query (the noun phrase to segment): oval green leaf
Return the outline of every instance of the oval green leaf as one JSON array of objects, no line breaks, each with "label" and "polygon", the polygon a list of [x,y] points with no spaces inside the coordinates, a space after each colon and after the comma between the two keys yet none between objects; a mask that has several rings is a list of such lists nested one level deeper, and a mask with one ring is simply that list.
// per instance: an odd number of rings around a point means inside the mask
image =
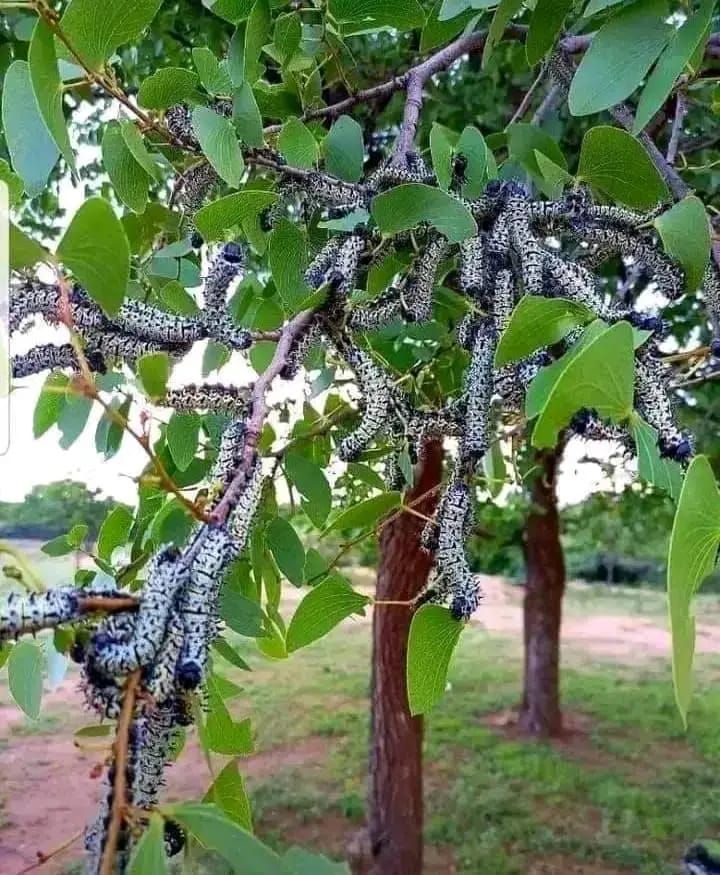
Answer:
[{"label": "oval green leaf", "polygon": [[463,624],[455,620],[448,609],[438,605],[423,605],[413,616],[409,634],[407,656],[407,680],[408,702],[412,715],[426,714],[444,694],[451,657],[459,639]]},{"label": "oval green leaf", "polygon": [[666,183],[640,143],[624,130],[609,126],[600,126],[590,129],[584,136],[581,148],[578,176],[596,189],[618,202],[639,209],[648,209],[667,199],[669,194]]},{"label": "oval green leaf", "polygon": [[711,230],[703,203],[696,196],[692,195],[685,198],[655,219],[654,224],[659,233],[666,251],[669,256],[679,262],[685,273],[685,285],[688,292],[695,291],[701,284],[710,258]]},{"label": "oval green leaf", "polygon": [[287,635],[287,648],[289,653],[322,638],[344,619],[353,614],[365,615],[365,607],[372,601],[367,597],[357,592],[347,583],[338,579],[331,579],[317,585],[307,594],[298,607],[289,625]]},{"label": "oval green leaf", "polygon": [[372,201],[371,213],[383,234],[392,235],[411,229],[424,222],[431,224],[451,242],[459,242],[477,233],[477,225],[469,209],[455,198],[443,191],[420,183],[411,183],[398,186],[376,196]]},{"label": "oval green leaf", "polygon": [[695,619],[691,612],[692,600],[703,581],[715,569],[717,552],[720,541],[720,495],[709,460],[704,456],[696,456],[688,468],[678,502],[669,545],[667,579],[673,658],[673,674],[676,702],[684,724],[687,725],[687,714],[692,695],[692,671],[695,643]]},{"label": "oval green leaf", "polygon": [[8,659],[8,676],[10,692],[14,700],[27,716],[34,720],[39,717],[42,694],[42,684],[44,658],[42,650],[39,645],[26,641],[18,642],[13,648]]},{"label": "oval green leaf", "polygon": [[202,150],[210,163],[222,179],[235,189],[239,187],[244,167],[244,163],[241,150],[231,121],[206,107],[199,106],[194,109],[192,115],[192,124]]},{"label": "oval green leaf", "polygon": [[340,531],[373,525],[382,517],[392,510],[400,505],[401,496],[399,492],[390,492],[369,498],[354,505],[341,512],[324,531],[323,535],[327,534],[332,531]]}]

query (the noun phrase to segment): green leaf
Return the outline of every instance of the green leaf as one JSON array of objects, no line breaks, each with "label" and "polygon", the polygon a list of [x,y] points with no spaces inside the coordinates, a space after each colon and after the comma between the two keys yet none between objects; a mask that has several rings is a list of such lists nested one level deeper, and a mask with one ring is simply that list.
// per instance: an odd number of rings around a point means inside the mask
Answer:
[{"label": "green leaf", "polygon": [[183,315],[196,315],[199,311],[199,307],[194,299],[178,281],[171,281],[158,290],[158,297],[164,306],[173,312]]},{"label": "green leaf", "polygon": [[125,296],[130,270],[130,249],[122,224],[107,201],[98,197],[86,200],[75,215],[57,247],[57,255],[72,272],[94,300],[110,315],[118,311]]},{"label": "green leaf", "polygon": [[329,0],[329,11],[342,26],[345,36],[372,30],[390,28],[401,32],[424,26],[425,18],[422,7],[416,0],[394,0],[390,3],[385,0]]},{"label": "green leaf", "polygon": [[577,176],[587,182],[594,188],[618,202],[639,209],[648,209],[667,199],[669,194],[664,180],[640,143],[623,129],[608,126],[600,126],[589,129],[583,139]]},{"label": "green leaf", "polygon": [[220,614],[223,620],[233,631],[245,637],[262,637],[265,633],[263,627],[265,615],[261,607],[255,602],[232,589],[226,587],[222,590]]},{"label": "green leaf", "polygon": [[13,169],[22,180],[27,194],[33,197],[43,192],[50,174],[58,159],[59,151],[47,128],[38,108],[33,92],[28,64],[19,60],[13,62],[6,70],[2,92],[2,126]]},{"label": "green leaf", "polygon": [[501,336],[495,352],[495,366],[499,367],[526,357],[536,350],[557,342],[567,335],[574,327],[592,322],[596,316],[588,308],[581,304],[562,298],[547,298],[529,295],[524,295],[512,312],[507,326]]},{"label": "green leaf", "polygon": [[242,153],[231,121],[205,107],[199,106],[194,109],[192,115],[192,124],[202,150],[217,173],[224,180],[233,188],[239,187],[244,167]]},{"label": "green leaf", "polygon": [[411,715],[426,714],[444,694],[451,656],[457,644],[463,625],[452,617],[448,609],[437,605],[423,605],[413,616],[408,639],[407,662],[407,681],[408,701]]},{"label": "green leaf", "polygon": [[75,524],[67,534],[67,541],[75,548],[80,547],[83,543],[89,530],[89,526],[85,524]]},{"label": "green leaf", "polygon": [[714,570],[720,537],[720,494],[708,459],[701,455],[695,457],[688,468],[678,502],[669,545],[667,579],[673,658],[673,678],[677,705],[684,724],[687,725],[687,714],[692,694],[692,671],[695,643],[695,619],[691,611],[693,597],[706,577]]},{"label": "green leaf", "polygon": [[56,424],[61,411],[66,402],[65,390],[69,382],[68,377],[64,374],[56,372],[49,375],[46,379],[35,406],[33,418],[33,432],[35,439],[41,436]]},{"label": "green leaf", "polygon": [[315,167],[318,159],[319,148],[314,136],[304,123],[297,118],[291,117],[283,125],[278,138],[278,149],[290,164],[297,167],[310,169]]},{"label": "green leaf", "polygon": [[234,648],[222,637],[217,637],[213,643],[213,649],[224,659],[232,665],[245,671],[251,671],[250,667]]},{"label": "green leaf", "polygon": [[283,218],[277,225],[270,238],[268,253],[269,266],[279,295],[282,301],[287,315],[291,316],[303,309],[303,303],[311,292],[304,280],[303,273],[307,264],[307,248],[304,234],[297,224]]},{"label": "green leaf", "polygon": [[461,193],[463,197],[471,199],[479,197],[483,190],[486,177],[488,154],[487,146],[481,132],[473,126],[469,125],[464,128],[454,150],[456,155],[462,154],[467,160],[467,165],[465,171],[466,182],[461,186]]},{"label": "green leaf", "polygon": [[205,47],[197,47],[192,49],[193,62],[203,86],[211,95],[229,95],[233,89],[233,84],[227,70],[220,63],[211,50]]},{"label": "green leaf", "polygon": [[186,470],[195,457],[198,445],[199,431],[201,424],[201,418],[196,412],[180,413],[174,412],[169,420],[166,431],[166,439],[169,451],[176,466],[182,471]]},{"label": "green leaf", "polygon": [[452,162],[455,144],[458,138],[457,134],[437,122],[433,122],[429,138],[432,163],[440,188],[448,191],[452,180]]},{"label": "green leaf", "polygon": [[420,51],[424,53],[432,49],[446,44],[456,36],[460,34],[473,16],[473,11],[468,8],[447,20],[443,20],[440,16],[445,5],[444,0],[436,0],[429,14],[421,35],[420,44]]},{"label": "green leaf", "polygon": [[58,69],[58,62],[55,49],[55,38],[48,24],[41,17],[35,25],[28,52],[28,61],[30,77],[38,109],[52,138],[71,169],[75,171],[75,160],[66,126],[62,103],[62,85]]},{"label": "green leaf", "polygon": [[195,223],[206,242],[211,242],[237,236],[241,233],[249,236],[260,213],[278,200],[278,195],[274,192],[255,190],[245,190],[213,201],[195,214]]},{"label": "green leaf", "polygon": [[482,459],[483,471],[486,481],[486,486],[492,498],[496,498],[502,490],[505,484],[507,476],[507,468],[499,440],[494,440]]},{"label": "green leaf", "polygon": [[39,717],[41,703],[43,680],[42,682],[44,659],[42,649],[36,644],[26,641],[21,641],[13,647],[8,660],[8,677],[10,692],[16,703],[28,717],[35,720]]},{"label": "green leaf", "polygon": [[163,177],[161,170],[148,150],[146,146],[144,138],[133,121],[127,119],[120,122],[120,126],[123,138],[128,148],[138,163],[145,171],[148,175],[158,181],[162,181]]},{"label": "green leaf", "polygon": [[137,362],[137,372],[146,393],[150,399],[164,398],[170,373],[170,360],[168,354],[163,352],[144,354]]},{"label": "green leaf", "polygon": [[661,457],[658,448],[658,435],[656,429],[643,420],[638,414],[634,413],[631,420],[633,437],[637,451],[638,467],[638,475],[640,479],[658,488],[666,491],[674,499],[678,499],[683,481],[683,471],[681,465],[674,461]]},{"label": "green leaf", "polygon": [[358,123],[348,115],[342,115],[333,124],[330,131],[323,141],[322,146],[327,172],[344,180],[355,182],[361,178],[363,170],[364,152],[362,133],[362,129]]},{"label": "green leaf", "polygon": [[572,359],[558,377],[540,414],[532,435],[532,444],[537,447],[555,447],[560,429],[568,424],[574,413],[583,408],[595,409],[599,416],[618,422],[628,418],[632,414],[634,387],[634,352],[632,327],[627,322],[619,322],[602,333]]},{"label": "green leaf", "polygon": [[561,30],[565,19],[573,5],[573,0],[539,0],[533,11],[526,40],[526,54],[529,65],[534,66],[552,49]]},{"label": "green leaf", "polygon": [[[70,0],[60,21],[60,26],[75,51],[90,68],[98,70],[120,45],[134,42],[152,21],[161,5],[162,0],[105,0],[99,5],[98,0]],[[64,51],[62,56],[67,57],[68,53]]]},{"label": "green leaf", "polygon": [[674,32],[672,38],[660,57],[653,71],[648,78],[639,99],[633,131],[636,135],[645,128],[655,114],[660,109],[671,92],[677,78],[682,73],[702,39],[710,22],[715,4],[713,0],[706,0],[697,12],[689,14],[684,24]]},{"label": "green leaf", "polygon": [[326,519],[331,508],[332,495],[330,486],[324,472],[320,466],[306,457],[293,453],[288,453],[284,459],[284,467],[289,480],[307,500],[308,504],[303,505],[305,511],[312,520],[316,526],[320,526]]},{"label": "green leaf", "polygon": [[566,160],[556,141],[546,133],[533,124],[516,123],[508,126],[507,131],[507,137],[508,149],[510,156],[517,160],[531,175],[538,186],[548,193],[544,175],[537,159],[537,151],[546,156],[556,165],[566,171],[567,167]]},{"label": "green leaf", "polygon": [[557,198],[566,186],[574,182],[574,177],[563,168],[554,162],[539,150],[534,149],[534,156],[543,179],[547,185],[541,187],[551,198]]},{"label": "green leaf", "polygon": [[244,79],[252,85],[259,79],[263,71],[263,67],[259,62],[263,46],[268,40],[271,30],[272,22],[268,0],[256,0],[249,14],[245,32],[244,53],[243,57],[244,63]]},{"label": "green leaf", "polygon": [[191,71],[180,67],[166,67],[156,71],[142,81],[138,93],[138,102],[146,108],[156,110],[165,109],[185,101],[196,89],[199,82],[199,77]]},{"label": "green leaf", "polygon": [[710,258],[711,228],[703,204],[695,195],[686,197],[654,220],[654,224],[660,235],[667,254],[681,265],[685,274],[685,287],[687,292],[693,292],[700,287]]},{"label": "green leaf", "polygon": [[202,0],[204,6],[210,10],[216,15],[234,24],[248,16],[252,6],[252,0]]},{"label": "green leaf", "polygon": [[438,189],[419,183],[411,183],[398,186],[376,196],[371,203],[371,212],[381,231],[387,235],[393,235],[415,227],[424,222],[431,224],[451,242],[458,242],[477,233],[477,225],[469,209],[450,195]]},{"label": "green leaf", "polygon": [[302,543],[292,525],[282,518],[276,517],[266,529],[266,541],[281,572],[295,585],[301,585],[304,580],[305,552]]},{"label": "green leaf", "polygon": [[373,525],[390,511],[398,507],[401,501],[401,494],[397,492],[388,492],[367,499],[355,504],[343,511],[333,519],[329,526],[324,530],[323,536],[332,531],[340,531]]},{"label": "green leaf", "polygon": [[8,162],[0,158],[0,181],[6,184],[8,188],[8,197],[10,206],[15,206],[22,198],[24,190],[23,182],[17,174],[12,171]]},{"label": "green leaf", "polygon": [[207,682],[209,710],[203,732],[204,742],[211,751],[232,756],[247,755],[253,752],[254,747],[252,737],[250,720],[246,718],[240,721],[235,721],[230,714],[224,702],[220,686],[220,678],[212,675]]},{"label": "green leaf", "polygon": [[150,815],[149,823],[133,852],[128,868],[128,875],[165,875],[168,871],[164,840],[164,819],[157,813]]},{"label": "green leaf", "polygon": [[286,64],[295,54],[299,50],[302,39],[302,24],[300,15],[296,12],[292,12],[278,17],[275,22],[273,42],[283,63]]},{"label": "green leaf", "polygon": [[68,535],[60,535],[43,544],[41,548],[42,552],[51,557],[59,557],[67,555],[73,552],[77,548],[68,539]]},{"label": "green leaf", "polygon": [[119,123],[111,122],[105,129],[102,141],[102,153],[103,163],[118,196],[130,209],[137,213],[141,213],[145,210],[148,200],[149,177],[145,171],[138,163],[126,143]]},{"label": "green leaf", "polygon": [[252,832],[252,818],[250,802],[245,787],[244,781],[238,769],[237,762],[233,760],[228,763],[217,776],[208,791],[203,801],[216,804],[231,820],[249,832]]},{"label": "green leaf", "polygon": [[37,263],[51,261],[52,257],[43,246],[29,237],[13,223],[9,223],[9,258],[10,268],[14,270],[20,270],[24,268],[33,268]]},{"label": "green leaf", "polygon": [[277,345],[274,341],[261,341],[253,344],[250,350],[249,354],[251,365],[258,374],[262,374],[266,370],[273,358]]},{"label": "green leaf", "polygon": [[482,67],[485,68],[496,46],[501,40],[508,24],[514,15],[518,12],[522,5],[522,0],[500,0],[500,4],[496,10],[490,25],[482,56]]},{"label": "green leaf", "polygon": [[668,41],[672,28],[665,23],[667,8],[665,0],[640,0],[623,8],[599,30],[581,61],[571,83],[568,98],[569,109],[574,116],[582,116],[596,113],[622,102],[637,88]]},{"label": "green leaf", "polygon": [[163,812],[186,828],[204,848],[217,852],[231,866],[233,871],[239,875],[284,875],[281,859],[270,849],[213,805],[189,803],[164,807]]},{"label": "green leaf", "polygon": [[287,633],[287,648],[290,653],[323,637],[344,619],[353,614],[365,615],[364,608],[372,601],[367,597],[357,592],[348,584],[338,579],[326,581],[315,586],[303,599],[292,618]]},{"label": "green leaf", "polygon": [[331,860],[324,856],[296,847],[292,847],[284,853],[283,860],[285,867],[291,875],[350,875],[350,870],[347,863],[342,863]]},{"label": "green leaf", "polygon": [[61,434],[59,444],[61,448],[68,449],[82,433],[88,420],[92,407],[92,399],[75,394],[69,394],[65,403],[60,411],[57,424]]},{"label": "green leaf", "polygon": [[110,511],[103,522],[98,534],[97,545],[97,554],[103,560],[111,562],[113,551],[127,542],[133,522],[133,515],[126,507],[119,505]]},{"label": "green leaf", "polygon": [[238,133],[243,142],[252,147],[259,148],[263,146],[264,140],[262,119],[250,84],[246,80],[241,87],[234,92],[233,105],[233,122]]}]

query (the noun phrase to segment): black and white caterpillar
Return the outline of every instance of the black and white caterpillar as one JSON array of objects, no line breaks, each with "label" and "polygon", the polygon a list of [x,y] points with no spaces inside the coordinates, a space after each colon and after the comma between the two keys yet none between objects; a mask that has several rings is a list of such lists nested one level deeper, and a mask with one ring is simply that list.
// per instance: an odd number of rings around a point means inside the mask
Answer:
[{"label": "black and white caterpillar", "polygon": [[102,627],[93,635],[89,660],[95,670],[110,678],[131,672],[141,667],[149,665],[155,658],[164,640],[169,616],[174,599],[187,584],[190,572],[177,549],[165,547],[157,553],[148,569],[148,577],[142,592],[140,604],[131,635],[127,641],[120,641]]},{"label": "black and white caterpillar", "polygon": [[70,587],[54,589],[43,593],[32,593],[24,597],[12,592],[0,607],[0,641],[15,638],[23,634],[33,633],[80,619],[81,613],[79,598],[82,592]]},{"label": "black and white caterpillar", "polygon": [[245,415],[248,411],[249,399],[249,391],[231,385],[213,384],[189,384],[181,388],[168,390],[159,403],[180,412],[189,412],[201,410],[238,417]]},{"label": "black and white caterpillar", "polygon": [[673,401],[668,391],[666,371],[662,363],[650,351],[642,347],[636,352],[635,371],[635,407],[647,422],[656,429],[658,436],[658,444],[661,455],[682,463],[688,462],[693,454],[693,446],[689,437],[678,428]]},{"label": "black and white caterpillar", "polygon": [[215,312],[224,310],[227,302],[227,296],[230,286],[242,273],[245,261],[245,255],[242,247],[235,243],[227,243],[220,248],[211,260],[203,286],[204,309],[209,312]]},{"label": "black and white caterpillar", "polygon": [[472,524],[472,514],[470,490],[463,480],[453,477],[448,483],[436,514],[436,522],[427,524],[437,529],[432,534],[424,536],[424,542],[435,549],[435,567],[427,587],[417,599],[417,604],[448,602],[453,617],[460,621],[467,621],[478,606],[481,596],[479,576],[472,572],[469,566],[465,550],[465,543]]}]

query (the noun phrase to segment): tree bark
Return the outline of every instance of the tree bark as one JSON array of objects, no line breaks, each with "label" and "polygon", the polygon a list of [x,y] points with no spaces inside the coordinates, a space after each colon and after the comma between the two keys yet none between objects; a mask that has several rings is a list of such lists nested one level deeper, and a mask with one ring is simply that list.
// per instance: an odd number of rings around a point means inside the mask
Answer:
[{"label": "tree bark", "polygon": [[556,476],[562,450],[557,450],[537,452],[536,461],[540,470],[531,487],[531,507],[526,520],[524,539],[526,582],[524,601],[524,645],[525,651],[523,696],[518,725],[527,734],[539,737],[557,736],[563,731],[559,687],[560,637],[562,602],[565,586],[565,566],[560,534],[560,525],[556,493]]},{"label": "tree bark", "polygon": [[[422,718],[410,716],[406,688],[406,663],[407,641],[413,612],[401,606],[377,607],[373,616],[371,719],[369,747],[369,775],[366,830],[354,840],[351,850],[351,863],[355,875],[417,875],[422,872],[423,832]],[[426,583],[433,559],[419,546],[424,520],[405,512],[382,529],[376,595],[379,600],[408,600],[418,594]],[[428,442],[415,474],[415,484],[405,497],[408,504],[440,484],[442,475],[442,442]],[[431,515],[437,502],[437,490],[414,508],[426,515]]]}]

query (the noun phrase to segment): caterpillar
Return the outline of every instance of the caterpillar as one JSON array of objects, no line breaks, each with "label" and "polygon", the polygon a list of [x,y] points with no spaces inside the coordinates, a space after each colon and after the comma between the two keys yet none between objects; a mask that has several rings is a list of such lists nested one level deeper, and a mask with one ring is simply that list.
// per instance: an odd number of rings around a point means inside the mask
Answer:
[{"label": "caterpillar", "polygon": [[0,607],[0,641],[17,637],[23,634],[34,633],[43,629],[52,628],[62,623],[79,619],[81,614],[77,590],[73,588],[56,588],[43,593],[32,593],[24,598],[12,592]]},{"label": "caterpillar", "polygon": [[460,244],[459,285],[464,294],[471,298],[481,301],[486,297],[485,282],[485,258],[486,240],[484,234],[480,233],[476,236],[468,238]]},{"label": "caterpillar", "polygon": [[179,611],[185,628],[176,669],[176,679],[182,689],[194,689],[200,684],[203,678],[210,645],[217,632],[217,602],[223,575],[228,564],[238,553],[230,530],[224,526],[207,526],[203,530],[203,539],[190,568],[189,576],[179,597]]},{"label": "caterpillar", "polygon": [[405,161],[404,165],[399,162],[396,156],[391,156],[376,170],[367,177],[367,187],[377,192],[405,183],[417,183],[434,184],[435,176],[420,155],[414,152],[406,152],[404,156]]},{"label": "caterpillar", "polygon": [[531,227],[527,196],[512,195],[507,201],[503,215],[507,217],[510,233],[510,241],[520,265],[520,271],[524,292],[528,294],[538,295],[542,293],[543,283],[543,271],[547,255],[547,250],[537,239],[532,232]]},{"label": "caterpillar", "polygon": [[286,362],[281,370],[279,375],[281,379],[288,380],[293,379],[297,374],[303,365],[305,358],[312,347],[322,339],[322,327],[319,320],[315,319],[311,323],[301,335],[296,338],[287,356]]},{"label": "caterpillar", "polygon": [[251,470],[247,478],[246,484],[230,517],[229,524],[237,554],[239,555],[244,551],[252,529],[253,522],[261,502],[266,478],[263,474],[260,459],[256,457]]},{"label": "caterpillar", "polygon": [[113,317],[112,323],[116,331],[140,339],[162,344],[177,344],[186,345],[203,338],[206,334],[202,321],[194,316],[185,316],[164,311],[138,300],[132,299],[124,301],[118,313]]},{"label": "caterpillar", "polygon": [[198,410],[204,410],[238,417],[247,413],[249,401],[249,388],[242,389],[231,385],[213,384],[189,384],[181,388],[169,390],[159,403],[180,412],[190,412]]},{"label": "caterpillar", "polygon": [[466,407],[465,426],[463,435],[460,442],[460,458],[465,461],[477,461],[484,455],[490,445],[491,435],[490,409],[493,391],[493,363],[496,341],[496,333],[493,325],[487,321],[479,329],[473,348],[471,360],[466,377],[464,395]]},{"label": "caterpillar", "polygon": [[[720,272],[717,267],[711,262],[706,269],[701,287],[701,291],[708,320],[710,322],[716,342],[720,336]],[[718,351],[714,349],[712,354],[717,355]]]},{"label": "caterpillar", "polygon": [[635,444],[627,429],[619,425],[603,422],[598,416],[595,410],[584,408],[574,415],[569,426],[570,432],[591,441],[604,440],[619,443],[629,452],[635,453]]},{"label": "caterpillar", "polygon": [[[35,279],[29,279],[21,285],[14,288],[10,296],[9,309],[9,328],[11,332],[19,329],[26,318],[31,315],[41,315],[49,324],[56,325],[61,322],[61,291],[58,284],[47,284]],[[69,316],[73,325],[77,330],[99,329],[107,327],[108,321],[100,309],[79,285],[75,284],[68,294]]]},{"label": "caterpillar", "polygon": [[432,298],[437,272],[441,262],[450,247],[445,237],[439,235],[432,235],[422,253],[415,261],[405,287],[400,294],[403,313],[410,322],[424,322],[430,320],[432,309]]},{"label": "caterpillar", "polygon": [[230,349],[239,351],[247,349],[252,345],[252,335],[250,331],[237,325],[227,312],[218,313],[208,312],[202,312],[202,323],[206,336],[229,347]]},{"label": "caterpillar", "polygon": [[84,333],[83,337],[87,345],[88,354],[98,356],[103,360],[107,359],[126,362],[129,366],[134,366],[137,360],[146,354],[164,350],[171,355],[180,355],[189,351],[191,344],[175,343],[162,343],[140,338],[121,332],[113,331],[93,332]]},{"label": "caterpillar", "polygon": [[188,567],[174,547],[163,547],[155,556],[148,570],[148,577],[142,592],[140,604],[132,634],[128,641],[118,641],[105,629],[95,633],[92,640],[92,665],[99,671],[109,677],[128,673],[148,664],[154,659],[163,641],[172,603],[177,593],[188,584]]},{"label": "caterpillar", "polygon": [[674,406],[668,391],[662,363],[653,357],[649,350],[642,348],[636,352],[635,367],[635,407],[647,422],[656,429],[658,436],[658,444],[661,455],[682,463],[688,462],[693,454],[693,447],[690,438],[681,432],[677,424],[674,411]]},{"label": "caterpillar", "polygon": [[163,641],[159,648],[155,658],[143,671],[143,680],[145,688],[156,704],[162,705],[176,692],[176,673],[184,638],[185,627],[183,617],[177,606],[173,605],[171,609]]},{"label": "caterpillar", "polygon": [[216,461],[210,475],[210,483],[221,487],[228,484],[234,475],[236,470],[244,447],[246,430],[245,422],[241,417],[231,421],[226,427],[221,437]]},{"label": "caterpillar", "polygon": [[307,285],[314,289],[320,288],[326,281],[328,272],[339,249],[341,239],[338,235],[330,238],[327,243],[323,246],[313,259],[304,274],[304,280]]},{"label": "caterpillar", "polygon": [[203,288],[204,306],[206,310],[213,311],[225,310],[228,290],[231,284],[242,272],[245,261],[245,255],[242,247],[235,243],[227,243],[220,248],[211,262]]},{"label": "caterpillar", "polygon": [[427,587],[416,600],[416,604],[449,602],[452,616],[459,621],[467,621],[478,606],[481,597],[479,579],[469,568],[464,546],[472,520],[469,486],[454,475],[448,484],[436,514],[436,533],[429,539],[435,542],[435,571]]},{"label": "caterpillar", "polygon": [[384,327],[400,318],[403,310],[398,290],[391,287],[369,305],[355,308],[350,314],[347,321],[347,325],[351,330],[370,331]]},{"label": "caterpillar", "polygon": [[342,238],[326,273],[325,280],[331,283],[335,292],[344,298],[351,294],[354,288],[360,256],[365,248],[365,239],[363,235],[358,233],[353,233]]},{"label": "caterpillar", "polygon": [[338,448],[338,454],[342,461],[356,461],[379,434],[388,428],[393,418],[391,410],[394,392],[385,373],[378,367],[370,356],[359,348],[348,345],[341,352],[354,372],[363,393],[364,407],[359,425],[342,440]]},{"label": "caterpillar", "polygon": [[360,186],[337,179],[320,172],[310,172],[302,185],[305,195],[309,203],[321,207],[336,207],[348,212],[368,204],[368,194],[364,186]]},{"label": "caterpillar", "polygon": [[193,214],[201,208],[213,190],[220,183],[220,178],[212,166],[206,161],[193,166],[186,171],[182,180],[182,186],[177,200],[184,212],[184,226],[194,248],[199,249],[202,244],[202,238],[194,223]]}]

